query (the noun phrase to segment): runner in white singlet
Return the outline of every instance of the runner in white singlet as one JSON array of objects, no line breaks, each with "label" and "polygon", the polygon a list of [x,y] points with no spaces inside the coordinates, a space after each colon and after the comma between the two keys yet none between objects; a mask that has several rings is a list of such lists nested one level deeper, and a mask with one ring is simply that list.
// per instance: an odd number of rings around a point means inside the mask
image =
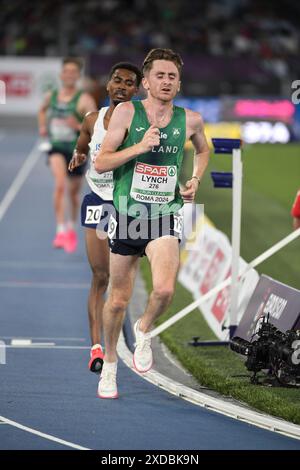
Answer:
[{"label": "runner in white singlet", "polygon": [[112,114],[117,104],[130,100],[137,91],[141,81],[141,73],[135,65],[128,63],[115,64],[110,73],[107,89],[110,100],[109,107],[102,108],[99,112],[88,113],[85,117],[72,159],[69,165],[69,170],[72,171],[87,160],[88,147],[90,151],[90,166],[86,174],[86,178],[90,188],[91,192],[85,196],[81,208],[81,222],[85,229],[87,255],[93,275],[89,294],[88,305],[89,321],[92,347],[90,355],[89,368],[92,372],[101,372],[103,361],[103,353],[101,345],[102,319],[102,313],[104,301],[104,295],[108,285],[109,277],[109,249],[107,237],[101,237],[101,230],[106,232],[107,228],[105,221],[109,219],[109,214],[112,207],[113,179],[112,172],[98,174],[94,167],[94,158],[98,152],[103,140]]}]

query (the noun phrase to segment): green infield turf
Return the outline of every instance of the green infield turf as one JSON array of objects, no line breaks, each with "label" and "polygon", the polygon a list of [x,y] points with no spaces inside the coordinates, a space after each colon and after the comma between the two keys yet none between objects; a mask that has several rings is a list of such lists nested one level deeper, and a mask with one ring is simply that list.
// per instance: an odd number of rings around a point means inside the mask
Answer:
[{"label": "green infield turf", "polygon": [[[242,210],[241,255],[246,261],[250,261],[292,231],[292,219],[290,213],[291,208],[296,192],[300,187],[300,148],[297,144],[281,145],[275,145],[267,144],[247,146],[243,151],[243,191]],[[206,215],[210,218],[217,227],[231,237],[232,189],[213,188],[209,171],[227,171],[231,169],[231,155],[212,155],[210,164],[197,195],[197,201],[204,203]],[[258,271],[296,288],[300,289],[300,237],[258,267]],[[182,182],[191,174],[191,155],[187,154],[182,176]]]}]

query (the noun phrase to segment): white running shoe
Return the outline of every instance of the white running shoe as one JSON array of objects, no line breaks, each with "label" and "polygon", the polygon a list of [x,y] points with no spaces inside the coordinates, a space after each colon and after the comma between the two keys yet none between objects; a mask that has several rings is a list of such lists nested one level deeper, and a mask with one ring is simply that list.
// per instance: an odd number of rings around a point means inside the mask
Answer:
[{"label": "white running shoe", "polygon": [[151,340],[150,333],[144,333],[139,329],[140,319],[134,325],[134,331],[136,339],[136,347],[133,356],[133,364],[135,369],[140,373],[144,373],[148,371],[152,368],[153,362],[153,356],[151,346]]},{"label": "white running shoe", "polygon": [[118,398],[118,393],[116,380],[117,370],[117,362],[109,363],[104,360],[103,366],[98,387],[98,396],[101,398],[113,399]]},{"label": "white running shoe", "polygon": [[44,138],[43,140],[42,138],[39,144],[38,149],[41,152],[47,152],[51,150],[52,146],[50,142],[46,139]]}]

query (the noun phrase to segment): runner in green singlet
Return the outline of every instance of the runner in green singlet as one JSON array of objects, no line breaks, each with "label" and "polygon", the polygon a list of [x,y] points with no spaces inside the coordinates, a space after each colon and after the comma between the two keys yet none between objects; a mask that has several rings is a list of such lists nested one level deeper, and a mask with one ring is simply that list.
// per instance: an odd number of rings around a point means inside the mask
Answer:
[{"label": "runner in green singlet", "polygon": [[[79,195],[85,171],[85,167],[80,167],[71,174],[68,170],[68,165],[71,159],[81,127],[81,123],[85,114],[90,111],[97,111],[96,103],[90,95],[77,88],[77,83],[80,77],[81,65],[80,61],[74,58],[66,58],[63,62],[62,71],[60,77],[62,84],[61,88],[47,93],[38,115],[39,131],[41,136],[48,137],[51,145],[48,160],[55,182],[54,193],[53,197],[57,228],[53,244],[54,248],[63,248],[68,252],[76,251],[77,237],[75,229],[79,206]],[[64,195],[67,188],[71,208],[70,221],[66,223],[65,218]]]},{"label": "runner in green singlet", "polygon": [[[151,346],[150,332],[155,319],[164,312],[170,303],[173,296],[179,263],[179,243],[182,220],[178,212],[184,202],[192,202],[208,163],[209,151],[204,132],[203,121],[199,113],[174,106],[173,100],[180,88],[180,74],[183,63],[179,55],[169,49],[153,49],[146,57],[143,64],[143,85],[147,92],[147,98],[140,102],[124,103],[117,106],[112,116],[107,133],[95,162],[95,168],[99,173],[114,169],[114,203],[116,210],[116,217],[111,219],[109,231],[111,251],[110,266],[111,289],[104,310],[105,359],[97,393],[102,398],[114,398],[118,396],[116,379],[117,365],[117,357],[116,348],[126,309],[131,296],[139,256],[146,255],[150,263],[152,275],[153,288],[145,311],[134,326],[136,346],[133,358],[134,366],[139,373],[147,372],[152,366],[153,360]],[[195,149],[193,172],[183,189],[179,189],[178,179],[182,162],[184,142],[190,139]]]}]

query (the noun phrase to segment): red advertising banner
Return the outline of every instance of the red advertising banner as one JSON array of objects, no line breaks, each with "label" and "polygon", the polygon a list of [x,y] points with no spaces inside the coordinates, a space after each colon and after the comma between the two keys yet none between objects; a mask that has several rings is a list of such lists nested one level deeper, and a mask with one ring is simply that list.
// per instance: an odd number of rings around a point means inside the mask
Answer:
[{"label": "red advertising banner", "polygon": [[6,92],[8,97],[13,96],[19,97],[20,96],[24,97],[30,95],[32,91],[33,81],[33,76],[29,73],[20,73],[17,72],[13,73],[0,73],[0,80],[6,84]]}]

